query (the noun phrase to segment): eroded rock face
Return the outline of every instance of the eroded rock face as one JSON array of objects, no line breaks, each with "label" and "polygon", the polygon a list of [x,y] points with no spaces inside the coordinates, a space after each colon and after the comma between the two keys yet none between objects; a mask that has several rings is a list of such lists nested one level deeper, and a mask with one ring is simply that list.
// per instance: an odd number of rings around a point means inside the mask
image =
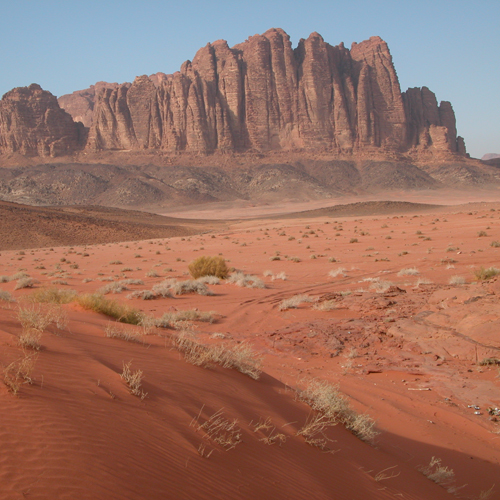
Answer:
[{"label": "eroded rock face", "polygon": [[84,125],[74,122],[71,116],[59,107],[57,100],[50,92],[44,91],[38,84],[33,84],[28,87],[16,88],[5,94],[0,102],[0,153],[11,153],[18,152],[27,156],[58,156],[72,153],[77,150],[83,145],[85,138]]},{"label": "eroded rock face", "polygon": [[402,93],[387,44],[377,36],[353,46],[349,50],[342,45],[330,46],[318,33],[313,33],[293,49],[288,35],[282,29],[271,29],[231,48],[222,40],[210,43],[198,51],[193,60],[184,62],[179,72],[169,75],[163,73],[137,77],[132,84],[106,84],[101,82],[92,88],[60,98],[61,105],[77,119],[81,119],[89,129],[86,147],[92,151],[157,149],[173,152],[209,153],[217,151],[271,151],[296,150],[361,155],[374,152],[451,155],[466,155],[463,138],[457,138],[454,113],[450,103],[442,102],[439,106],[433,93],[425,87]]}]

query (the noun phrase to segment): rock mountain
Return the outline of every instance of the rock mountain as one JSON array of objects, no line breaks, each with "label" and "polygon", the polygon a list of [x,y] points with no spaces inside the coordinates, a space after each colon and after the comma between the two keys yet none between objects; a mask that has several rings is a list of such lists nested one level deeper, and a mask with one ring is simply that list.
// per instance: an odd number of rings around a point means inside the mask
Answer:
[{"label": "rock mountain", "polygon": [[365,157],[375,152],[389,155],[402,154],[410,158],[457,158],[466,156],[464,140],[457,136],[454,113],[450,102],[437,103],[435,96],[427,87],[409,89],[402,93],[387,44],[379,36],[353,45],[349,51],[343,44],[331,46],[314,32],[294,49],[287,34],[282,29],[271,29],[231,48],[222,40],[207,44],[176,73],[137,77],[133,83],[115,84],[101,82],[86,90],[57,98],[35,84],[7,92],[0,102],[0,153],[20,153],[25,156],[56,157],[82,152],[151,150],[175,153],[253,152],[262,153],[277,151],[325,152],[340,156]]}]

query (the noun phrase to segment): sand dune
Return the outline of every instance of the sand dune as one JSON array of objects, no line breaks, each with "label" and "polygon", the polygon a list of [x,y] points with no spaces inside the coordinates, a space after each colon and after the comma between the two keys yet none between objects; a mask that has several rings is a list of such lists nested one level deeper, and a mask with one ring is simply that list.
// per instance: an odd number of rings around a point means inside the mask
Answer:
[{"label": "sand dune", "polygon": [[[339,215],[234,221],[205,234],[182,235],[146,241],[80,245],[1,251],[0,275],[10,277],[22,271],[38,281],[32,288],[18,288],[18,279],[2,282],[0,289],[11,294],[17,302],[0,301],[0,363],[5,367],[25,355],[17,342],[23,332],[18,308],[65,311],[67,324],[47,326],[41,336],[41,351],[24,351],[37,356],[30,383],[21,384],[16,395],[4,384],[0,385],[1,498],[70,499],[258,498],[379,499],[387,498],[430,499],[450,498],[448,488],[457,488],[458,498],[475,498],[499,482],[499,420],[487,410],[500,406],[498,366],[479,362],[500,357],[500,340],[498,336],[500,279],[477,280],[474,271],[499,265],[500,205],[492,203],[375,215]],[[118,324],[108,316],[84,309],[74,301],[58,307],[28,302],[28,298],[48,286],[87,294],[124,279],[143,280],[107,297],[160,319],[163,313],[188,310],[213,311],[214,321],[177,325],[179,329],[158,328],[135,343],[105,336],[106,327]],[[356,412],[374,417],[379,435],[365,443],[340,424],[326,430],[327,448],[311,447],[298,432],[315,412],[296,395],[316,378],[339,386]],[[150,290],[165,279],[188,280],[188,264],[198,256],[222,254],[233,268],[261,278],[266,288],[248,288],[226,283],[208,286],[214,295],[188,294],[150,300],[126,297],[134,290]],[[235,370],[215,366],[204,368],[187,363],[174,341],[186,327],[201,345],[233,347],[246,342],[263,359],[262,374],[257,381]],[[219,410],[229,423],[236,419],[233,447],[216,443],[216,433],[209,437],[202,425]],[[436,485],[420,471],[434,456],[456,474],[453,483]],[[133,370],[143,370],[143,399],[132,394],[120,375],[129,361]],[[305,294],[295,307],[285,308],[282,301]],[[141,326],[118,325],[139,336]],[[255,431],[256,423],[268,419],[271,427]]]}]

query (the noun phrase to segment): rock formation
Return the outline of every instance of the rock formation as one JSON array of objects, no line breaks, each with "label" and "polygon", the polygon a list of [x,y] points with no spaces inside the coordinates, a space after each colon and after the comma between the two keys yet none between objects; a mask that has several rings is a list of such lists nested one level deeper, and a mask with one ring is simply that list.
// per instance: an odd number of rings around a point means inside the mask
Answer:
[{"label": "rock formation", "polygon": [[27,156],[57,156],[70,154],[81,148],[85,139],[85,131],[83,125],[74,122],[70,114],[60,108],[56,99],[50,92],[44,91],[38,84],[33,84],[28,87],[16,88],[6,93],[0,102],[0,153],[7,153],[18,152]]},{"label": "rock formation", "polygon": [[[211,153],[218,151],[321,151],[342,155],[389,154],[400,153],[462,156],[466,154],[463,139],[457,136],[454,113],[450,103],[442,101],[439,107],[433,93],[425,87],[402,93],[387,44],[377,36],[353,46],[349,50],[342,45],[332,47],[315,32],[293,49],[288,35],[282,29],[272,29],[231,48],[222,40],[210,43],[198,51],[193,60],[184,62],[179,72],[169,75],[163,73],[137,77],[134,82],[119,85],[100,83],[90,89],[61,97],[58,103],[88,128],[87,150],[161,150],[169,152]],[[53,154],[75,150],[81,137],[70,131],[79,129],[66,118],[45,124],[42,135],[38,122],[41,116],[31,87],[27,90],[15,89],[1,101],[0,146],[2,152],[15,150]],[[22,114],[12,106],[13,93],[26,96]],[[23,124],[13,116],[26,118]]]}]

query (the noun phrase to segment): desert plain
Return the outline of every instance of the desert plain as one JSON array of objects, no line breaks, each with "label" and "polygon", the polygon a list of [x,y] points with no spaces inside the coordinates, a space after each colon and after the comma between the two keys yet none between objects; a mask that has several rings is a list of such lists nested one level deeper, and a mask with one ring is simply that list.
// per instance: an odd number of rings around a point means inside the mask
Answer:
[{"label": "desert plain", "polygon": [[[389,499],[500,498],[500,339],[500,281],[493,268],[500,265],[500,201],[440,204],[435,199],[432,204],[376,201],[295,212],[287,205],[276,212],[243,206],[231,217],[211,213],[199,224],[186,212],[182,224],[171,218],[162,236],[134,232],[134,216],[107,215],[106,223],[81,222],[76,208],[62,221],[48,212],[23,218],[23,226],[4,223],[0,261],[0,362],[3,372],[0,387],[0,499],[227,499]],[[187,266],[200,256],[224,257],[233,275],[177,294],[179,282],[193,282]],[[114,317],[94,311],[83,298],[99,292],[102,300],[126,306],[139,325],[125,324],[125,312]],[[336,397],[348,419],[332,418],[312,395],[314,387]],[[230,355],[224,367],[209,356],[203,361],[199,356],[214,351],[243,355],[238,363]],[[42,241],[39,233],[45,227],[61,228]],[[319,422],[315,431],[303,431],[311,422]]]}]

